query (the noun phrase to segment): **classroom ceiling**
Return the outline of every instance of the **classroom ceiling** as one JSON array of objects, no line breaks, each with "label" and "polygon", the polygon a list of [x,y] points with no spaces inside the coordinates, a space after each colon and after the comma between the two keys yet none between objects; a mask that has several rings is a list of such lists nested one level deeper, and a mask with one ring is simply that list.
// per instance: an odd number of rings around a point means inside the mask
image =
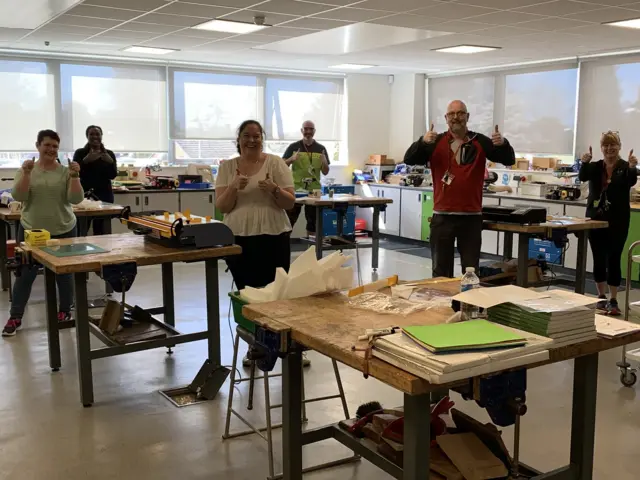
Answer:
[{"label": "classroom ceiling", "polygon": [[[0,48],[147,58],[177,61],[302,70],[333,71],[332,65],[351,63],[376,65],[362,73],[390,74],[406,72],[429,73],[551,59],[640,48],[640,30],[609,26],[602,23],[640,18],[640,1],[618,0],[268,0],[193,0],[187,1],[151,0],[23,0],[19,8],[45,16],[37,28],[32,27],[34,15],[25,15],[24,24],[18,19],[8,26],[14,28],[0,28]],[[255,14],[263,14],[270,28],[244,35],[197,30],[190,27],[218,18],[252,23]],[[495,51],[466,55],[435,52],[437,48],[456,46],[462,44],[501,47]],[[135,45],[179,50],[162,56],[123,52],[125,48]]]}]

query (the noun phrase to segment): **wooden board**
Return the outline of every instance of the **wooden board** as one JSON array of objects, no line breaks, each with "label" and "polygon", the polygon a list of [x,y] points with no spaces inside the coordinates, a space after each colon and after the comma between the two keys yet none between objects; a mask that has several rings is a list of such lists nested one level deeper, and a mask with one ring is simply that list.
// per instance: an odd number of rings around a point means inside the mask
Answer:
[{"label": "wooden board", "polygon": [[[264,327],[270,330],[283,332],[283,327],[288,327],[290,339],[362,372],[365,370],[364,351],[352,351],[352,346],[366,347],[367,342],[356,340],[366,329],[396,326],[442,324],[454,312],[449,308],[440,308],[405,316],[377,313],[350,307],[347,296],[335,293],[311,297],[258,304],[250,304],[243,307],[243,315],[249,320],[258,322]],[[453,385],[432,385],[422,379],[378,359],[374,358],[369,361],[369,375],[405,393],[416,395],[452,386]],[[596,353],[640,341],[640,332],[613,340],[600,338],[574,345],[550,350],[550,360],[530,366],[528,368],[571,359],[581,356]],[[433,290],[442,289],[450,294],[459,289],[458,283],[450,283],[434,284]]]},{"label": "wooden board", "polygon": [[544,233],[550,230],[563,229],[569,232],[574,232],[594,229],[607,228],[608,222],[577,218],[569,219],[563,216],[563,223],[553,223],[553,220],[539,225],[524,225],[504,223],[483,222],[483,229],[488,230],[501,232],[524,233],[532,233],[530,234]]},{"label": "wooden board", "polygon": [[214,248],[195,249],[191,248],[169,248],[147,240],[146,236],[125,233],[119,234],[72,238],[60,240],[60,245],[87,243],[95,245],[109,251],[107,253],[66,257],[56,257],[47,253],[36,247],[31,247],[23,243],[21,248],[31,253],[33,259],[58,274],[85,272],[99,272],[103,264],[109,264],[135,261],[139,266],[154,265],[165,263],[196,261],[223,257],[240,254],[242,249],[236,245]]},{"label": "wooden board", "polygon": [[297,204],[322,207],[329,207],[337,204],[341,205],[358,206],[369,206],[389,204],[393,203],[391,199],[387,198],[369,197],[363,197],[355,195],[343,194],[337,194],[332,197],[327,196],[317,197],[302,197],[295,200]]},{"label": "wooden board", "polygon": [[[119,215],[122,211],[124,207],[114,204],[104,204],[102,209],[86,209],[73,207],[73,210],[76,216],[81,217],[89,217],[112,216]],[[11,212],[9,208],[3,207],[5,208],[0,208],[0,220],[5,221],[15,221],[21,219],[21,212]]]}]

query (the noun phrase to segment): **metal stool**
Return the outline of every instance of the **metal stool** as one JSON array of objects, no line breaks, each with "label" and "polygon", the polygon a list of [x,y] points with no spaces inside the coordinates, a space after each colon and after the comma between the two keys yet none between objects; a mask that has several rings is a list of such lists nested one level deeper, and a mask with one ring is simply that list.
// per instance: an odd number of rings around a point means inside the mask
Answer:
[{"label": "metal stool", "polygon": [[[236,336],[234,346],[234,353],[231,373],[225,431],[223,436],[224,440],[256,434],[267,442],[268,451],[269,473],[268,480],[274,480],[283,478],[283,473],[275,474],[273,444],[272,434],[274,429],[281,428],[282,424],[272,425],[271,410],[281,408],[282,404],[271,405],[269,380],[272,378],[281,377],[283,374],[270,374],[266,372],[260,377],[255,377],[256,367],[256,360],[251,360],[250,374],[249,378],[236,379],[240,339],[242,338],[251,348],[255,343],[255,335],[239,325],[236,329]],[[264,386],[266,427],[258,428],[245,418],[233,408],[233,397],[235,386],[245,382],[249,382],[249,396],[247,410],[253,410],[254,380],[263,380]],[[307,423],[306,410],[306,404],[340,398],[346,419],[350,418],[349,412],[336,360],[332,360],[333,367],[339,393],[334,395],[306,399],[304,393],[304,373],[301,379],[302,385],[302,422]],[[331,462],[321,464],[303,469],[303,474],[345,464],[360,460],[360,456],[354,454],[353,456]],[[250,429],[230,434],[230,425],[232,413]]]}]

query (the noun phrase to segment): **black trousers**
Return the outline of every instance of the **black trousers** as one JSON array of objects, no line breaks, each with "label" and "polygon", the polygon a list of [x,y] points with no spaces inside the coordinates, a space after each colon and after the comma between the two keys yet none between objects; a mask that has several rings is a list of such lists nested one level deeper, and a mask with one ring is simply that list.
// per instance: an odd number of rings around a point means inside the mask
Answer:
[{"label": "black trousers", "polygon": [[290,264],[290,234],[288,232],[277,235],[236,236],[235,241],[242,249],[242,254],[230,257],[226,260],[238,291],[248,286],[259,288],[263,287],[274,281],[276,269],[281,267],[288,272]]},{"label": "black trousers", "polygon": [[615,221],[610,220],[608,229],[594,229],[589,232],[589,240],[593,257],[593,273],[595,282],[600,283],[606,281],[609,286],[615,287],[619,287],[622,279],[621,264],[621,259],[628,234],[629,226],[629,220]]},{"label": "black trousers", "polygon": [[[305,205],[304,207],[306,223],[306,231],[310,233],[316,233],[316,208],[311,206]],[[293,208],[287,211],[287,214],[291,224],[292,230],[297,221],[301,212],[303,205],[295,204]]]},{"label": "black trousers", "polygon": [[433,277],[443,277],[454,278],[454,270],[455,244],[460,255],[463,273],[466,267],[474,267],[478,273],[482,239],[482,215],[450,215],[434,214],[432,218],[430,241],[433,270]]}]

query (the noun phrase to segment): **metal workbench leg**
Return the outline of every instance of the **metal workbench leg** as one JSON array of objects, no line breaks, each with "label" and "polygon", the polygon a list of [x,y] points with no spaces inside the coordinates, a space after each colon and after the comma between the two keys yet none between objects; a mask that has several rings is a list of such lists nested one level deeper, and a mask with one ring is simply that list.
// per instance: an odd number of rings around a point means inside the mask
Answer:
[{"label": "metal workbench leg", "polygon": [[576,358],[574,362],[574,375],[570,458],[571,467],[576,474],[572,477],[577,480],[591,480],[593,476],[593,465],[595,434],[598,365],[598,353]]},{"label": "metal workbench leg", "polygon": [[379,251],[379,230],[380,210],[380,206],[373,206],[372,231],[372,268],[374,271],[378,269]]},{"label": "metal workbench leg", "polygon": [[322,251],[323,247],[324,234],[323,229],[323,207],[316,207],[316,221],[315,230],[316,228],[315,236],[316,256],[319,261],[323,255]]},{"label": "metal workbench leg", "polygon": [[208,360],[215,366],[221,366],[220,328],[219,301],[218,266],[218,259],[207,259],[205,262],[205,277],[206,293],[207,315],[208,349]]},{"label": "metal workbench leg", "polygon": [[8,222],[0,221],[0,266],[1,286],[3,291],[8,290],[10,281],[8,268],[7,267],[7,229],[10,228]]},{"label": "metal workbench leg", "polygon": [[588,250],[588,229],[583,231],[577,232],[578,242],[576,266],[575,287],[575,293],[584,294],[586,285],[586,270]]},{"label": "metal workbench leg", "polygon": [[283,361],[282,372],[282,390],[283,445],[283,479],[288,480],[302,480],[302,410],[302,386],[300,381],[302,374],[302,352],[295,347]]},{"label": "metal workbench leg", "polygon": [[174,289],[173,264],[169,262],[161,264],[162,280],[162,288],[164,312],[164,322],[175,328],[175,312]]},{"label": "metal workbench leg", "polygon": [[[112,234],[112,222],[113,218],[111,217],[106,217],[104,223],[104,234],[107,235]],[[107,295],[111,295],[113,293],[113,289],[109,283],[105,281],[105,291]]]},{"label": "metal workbench leg", "polygon": [[404,396],[404,412],[405,416],[404,429],[403,480],[428,480],[430,473],[429,447],[430,443],[430,394],[426,394],[413,396],[406,394]]},{"label": "metal workbench leg", "polygon": [[528,286],[529,252],[529,240],[530,236],[526,234],[520,233],[518,237],[518,259],[517,280],[516,282],[518,286],[525,288]]},{"label": "metal workbench leg", "polygon": [[512,259],[513,255],[512,256],[513,248],[513,232],[503,232],[504,237],[503,248],[503,260],[508,260]]},{"label": "metal workbench leg", "polygon": [[45,286],[45,309],[46,317],[50,368],[54,371],[58,371],[61,366],[61,358],[59,332],[59,328],[57,314],[56,284],[55,275],[51,270],[44,268]]},{"label": "metal workbench leg", "polygon": [[87,273],[74,273],[75,303],[75,317],[77,344],[77,356],[81,403],[86,407],[92,406],[94,399],[92,372],[89,319],[87,292]]}]

